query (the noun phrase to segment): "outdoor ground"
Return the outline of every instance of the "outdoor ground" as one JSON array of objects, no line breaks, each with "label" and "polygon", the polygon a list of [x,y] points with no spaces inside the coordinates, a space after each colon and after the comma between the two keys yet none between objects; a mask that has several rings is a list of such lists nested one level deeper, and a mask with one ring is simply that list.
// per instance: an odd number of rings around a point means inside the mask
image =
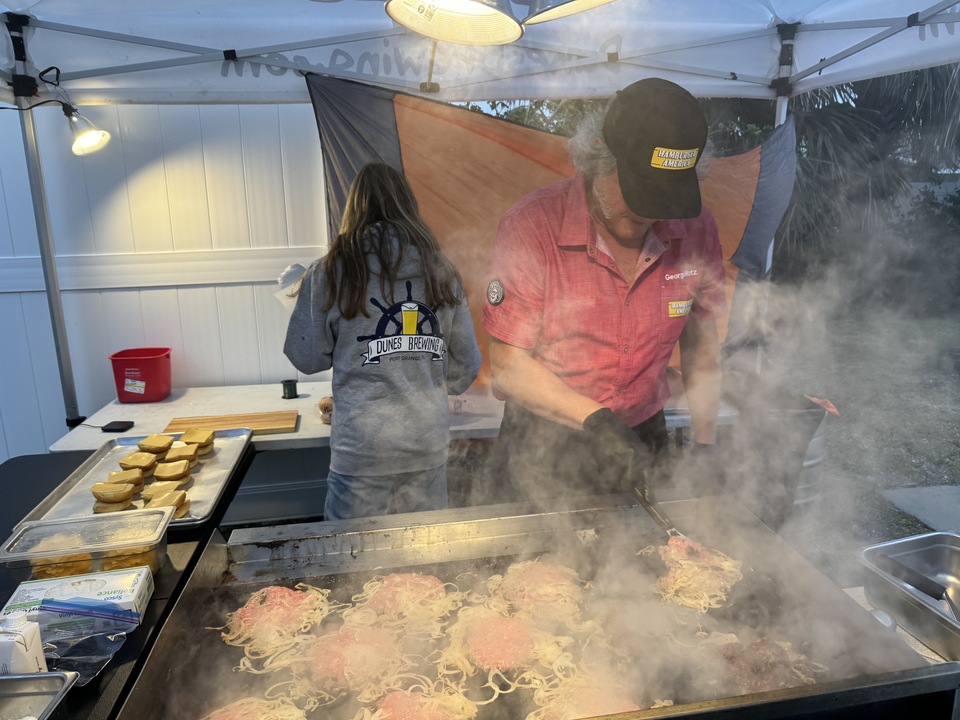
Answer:
[{"label": "outdoor ground", "polygon": [[[795,377],[798,387],[815,396],[831,399],[841,416],[827,418],[827,444],[820,501],[812,511],[783,530],[781,534],[842,587],[855,584],[859,567],[852,556],[859,547],[930,531],[927,526],[889,503],[881,494],[886,489],[938,485],[960,485],[960,364],[954,364],[960,350],[960,317],[906,317],[887,311],[866,318],[864,312],[854,310],[806,318],[791,339],[785,335],[771,350],[771,363],[777,371]],[[960,531],[960,506],[956,507],[957,527]]]}]

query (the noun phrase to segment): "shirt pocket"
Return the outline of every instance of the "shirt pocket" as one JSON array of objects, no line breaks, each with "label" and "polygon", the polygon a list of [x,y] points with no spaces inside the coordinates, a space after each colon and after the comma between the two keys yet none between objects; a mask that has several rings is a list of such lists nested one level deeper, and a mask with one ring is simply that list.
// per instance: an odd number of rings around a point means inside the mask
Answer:
[{"label": "shirt pocket", "polygon": [[672,348],[678,341],[692,308],[693,302],[693,292],[682,283],[667,285],[662,285],[660,295],[660,307],[657,314],[660,319],[660,334],[661,348]]}]

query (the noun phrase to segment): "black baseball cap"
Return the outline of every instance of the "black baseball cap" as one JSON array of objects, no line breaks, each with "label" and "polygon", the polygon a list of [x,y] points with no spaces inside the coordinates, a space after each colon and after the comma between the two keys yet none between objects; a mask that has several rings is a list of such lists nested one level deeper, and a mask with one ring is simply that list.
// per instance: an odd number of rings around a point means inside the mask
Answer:
[{"label": "black baseball cap", "polygon": [[658,78],[648,78],[634,83],[617,93],[606,113],[603,128],[604,141],[616,159],[621,191],[626,204],[633,213],[648,219],[672,219],[697,217],[701,210],[701,199],[696,167],[705,146],[707,134],[706,120],[694,96],[677,84]]}]

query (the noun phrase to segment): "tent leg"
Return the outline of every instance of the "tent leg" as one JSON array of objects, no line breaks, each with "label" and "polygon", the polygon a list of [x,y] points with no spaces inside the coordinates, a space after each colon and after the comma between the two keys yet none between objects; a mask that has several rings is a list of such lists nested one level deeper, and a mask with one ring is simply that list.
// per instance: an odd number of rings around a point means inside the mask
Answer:
[{"label": "tent leg", "polygon": [[786,122],[788,110],[789,98],[784,96],[778,96],[776,100],[775,113],[775,127],[778,127]]},{"label": "tent leg", "polygon": [[39,153],[36,129],[32,110],[27,109],[27,98],[17,98],[21,110],[20,115],[27,170],[39,243],[39,249],[52,325],[66,415],[66,425],[71,429],[87,419],[79,415],[75,386],[67,339],[59,282],[55,262],[55,253]]}]

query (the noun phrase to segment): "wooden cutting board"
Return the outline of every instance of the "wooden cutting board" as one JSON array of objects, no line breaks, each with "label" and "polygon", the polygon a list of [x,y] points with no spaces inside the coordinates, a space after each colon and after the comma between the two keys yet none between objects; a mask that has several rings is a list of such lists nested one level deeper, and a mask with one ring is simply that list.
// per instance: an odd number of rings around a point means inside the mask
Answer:
[{"label": "wooden cutting board", "polygon": [[273,434],[296,431],[299,412],[295,410],[288,411],[262,412],[223,415],[180,417],[172,419],[162,432],[168,433],[181,432],[190,428],[203,428],[217,430],[237,428],[250,428],[253,435]]}]

